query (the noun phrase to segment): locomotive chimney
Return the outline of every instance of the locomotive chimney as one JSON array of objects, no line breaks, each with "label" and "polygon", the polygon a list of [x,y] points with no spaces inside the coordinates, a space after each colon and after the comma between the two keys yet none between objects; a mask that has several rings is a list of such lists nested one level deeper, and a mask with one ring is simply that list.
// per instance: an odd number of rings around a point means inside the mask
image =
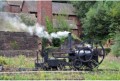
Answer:
[{"label": "locomotive chimney", "polygon": [[72,47],[72,37],[70,32],[68,35],[68,47],[71,51]]}]

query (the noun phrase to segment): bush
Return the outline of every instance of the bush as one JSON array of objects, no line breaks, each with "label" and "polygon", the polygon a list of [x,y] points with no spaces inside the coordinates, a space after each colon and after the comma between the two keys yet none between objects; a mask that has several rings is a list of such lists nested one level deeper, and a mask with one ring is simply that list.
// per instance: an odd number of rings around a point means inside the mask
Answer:
[{"label": "bush", "polygon": [[61,43],[62,44],[63,44],[67,38],[68,37],[63,37],[60,39]]},{"label": "bush", "polygon": [[47,30],[49,34],[55,31],[54,30],[52,23],[49,19],[50,18],[46,17],[46,24]]},{"label": "bush", "polygon": [[50,41],[46,38],[42,38],[42,48],[44,48],[48,46],[49,42]]},{"label": "bush", "polygon": [[36,22],[36,20],[28,15],[29,14],[20,14],[20,17],[23,23],[24,23],[28,26],[34,26]]},{"label": "bush", "polygon": [[56,18],[56,26],[54,27],[54,31],[57,31],[55,32],[60,31],[70,31],[70,27],[69,24],[66,19],[68,17],[64,15],[58,15]]},{"label": "bush", "polygon": [[0,57],[0,65],[3,65],[7,64],[5,58],[1,57]]},{"label": "bush", "polygon": [[59,47],[61,44],[61,40],[58,38],[53,38],[52,41],[54,47]]},{"label": "bush", "polygon": [[110,53],[111,49],[109,48],[105,48],[105,53],[108,54]]},{"label": "bush", "polygon": [[120,56],[120,33],[119,33],[117,34],[116,34],[115,38],[114,42],[115,41],[114,45],[112,45],[111,49],[112,55],[113,53],[116,57]]}]

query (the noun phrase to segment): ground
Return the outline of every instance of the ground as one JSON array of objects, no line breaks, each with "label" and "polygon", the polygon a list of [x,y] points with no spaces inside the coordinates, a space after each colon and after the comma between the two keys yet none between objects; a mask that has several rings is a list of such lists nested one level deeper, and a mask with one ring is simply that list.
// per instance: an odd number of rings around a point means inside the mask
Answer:
[{"label": "ground", "polygon": [[[120,58],[114,57],[113,55],[109,54],[108,54],[105,58],[103,62],[99,67],[98,69],[105,69],[102,71],[96,71],[96,68],[94,71],[90,72],[84,72],[86,71],[79,72],[75,71],[77,72],[72,71],[68,72],[69,71],[64,72],[60,71],[56,72],[49,72],[41,71],[33,73],[21,73],[13,74],[15,73],[9,74],[0,74],[1,76],[0,75],[0,80],[15,80],[13,79],[18,80],[79,80],[83,79],[88,80],[120,80]],[[14,68],[11,70],[15,71],[14,67],[15,68],[17,67],[34,68],[34,59],[36,58],[27,58],[23,56],[18,56],[20,57],[8,58],[4,57],[5,60],[6,58],[7,65],[5,65],[6,69],[7,67]],[[7,69],[6,70],[7,72]]]}]

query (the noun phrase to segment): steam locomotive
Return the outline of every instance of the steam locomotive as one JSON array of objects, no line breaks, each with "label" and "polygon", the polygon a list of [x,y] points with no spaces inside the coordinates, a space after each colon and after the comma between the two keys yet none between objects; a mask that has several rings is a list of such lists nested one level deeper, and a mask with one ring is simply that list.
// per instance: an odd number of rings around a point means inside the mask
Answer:
[{"label": "steam locomotive", "polygon": [[61,47],[55,48],[47,48],[43,47],[42,50],[41,54],[42,58],[40,61],[38,57],[39,52],[37,55],[37,60],[35,62],[35,67],[41,69],[49,71],[50,70],[84,70],[86,69],[91,70],[98,67],[102,62],[105,56],[105,51],[101,43],[99,42],[101,41],[89,40],[83,41],[77,44],[72,44],[74,43],[74,39],[73,41],[71,33],[69,33],[67,39],[67,43],[64,45],[59,46]]}]

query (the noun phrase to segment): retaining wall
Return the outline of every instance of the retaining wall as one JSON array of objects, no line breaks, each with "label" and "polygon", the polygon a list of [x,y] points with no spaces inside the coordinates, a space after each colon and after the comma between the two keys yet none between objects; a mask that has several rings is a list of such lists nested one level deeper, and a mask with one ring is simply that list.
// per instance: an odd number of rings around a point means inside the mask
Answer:
[{"label": "retaining wall", "polygon": [[30,34],[23,32],[8,32],[0,31],[0,55],[3,56],[13,56],[20,55],[31,56],[35,56],[36,55],[36,51],[38,48],[38,42],[39,38],[35,36],[31,36]]}]

